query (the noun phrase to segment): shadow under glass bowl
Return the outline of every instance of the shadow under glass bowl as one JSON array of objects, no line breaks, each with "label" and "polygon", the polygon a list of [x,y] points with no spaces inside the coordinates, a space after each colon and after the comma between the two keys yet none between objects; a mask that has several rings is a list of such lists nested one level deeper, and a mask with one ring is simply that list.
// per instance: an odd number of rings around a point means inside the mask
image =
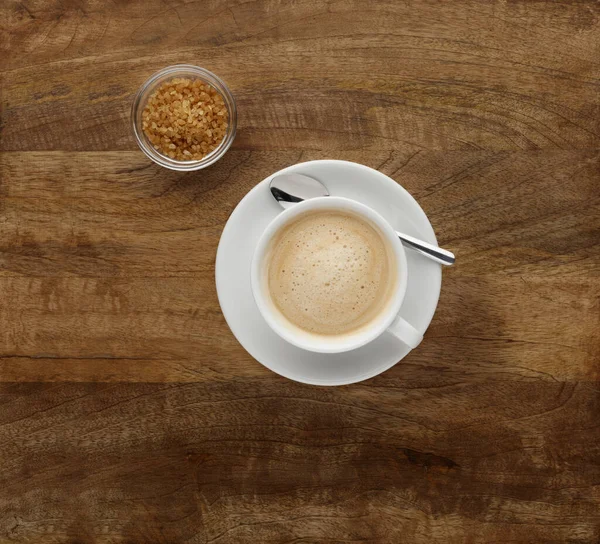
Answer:
[{"label": "shadow under glass bowl", "polygon": [[[146,156],[158,164],[169,169],[181,171],[192,171],[201,169],[213,164],[223,156],[232,144],[236,134],[237,116],[237,110],[234,98],[228,87],[218,76],[207,70],[193,65],[182,64],[167,67],[153,74],[141,87],[136,95],[132,106],[131,115],[132,127],[137,143]],[[225,137],[213,151],[200,160],[182,161],[171,158],[156,150],[145,134],[142,127],[142,113],[151,94],[163,83],[179,77],[188,78],[194,80],[200,80],[216,89],[222,96],[228,112],[228,124]]]}]

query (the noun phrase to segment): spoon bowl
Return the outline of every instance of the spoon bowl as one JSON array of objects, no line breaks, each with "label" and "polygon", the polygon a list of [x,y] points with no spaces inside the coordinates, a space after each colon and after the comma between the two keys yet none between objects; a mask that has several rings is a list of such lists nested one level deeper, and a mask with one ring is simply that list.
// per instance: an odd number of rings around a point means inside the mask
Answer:
[{"label": "spoon bowl", "polygon": [[317,180],[308,176],[300,174],[286,174],[277,176],[270,181],[270,192],[285,210],[295,204],[311,198],[330,196],[330,194],[325,186]]}]

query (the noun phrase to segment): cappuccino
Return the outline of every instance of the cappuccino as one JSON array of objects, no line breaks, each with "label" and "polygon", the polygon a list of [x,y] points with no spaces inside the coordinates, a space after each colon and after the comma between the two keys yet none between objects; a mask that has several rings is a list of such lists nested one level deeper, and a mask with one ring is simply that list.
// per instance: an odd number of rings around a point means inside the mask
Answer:
[{"label": "cappuccino", "polygon": [[370,325],[387,307],[396,287],[398,273],[393,250],[377,226],[357,214],[348,211],[323,209],[302,214],[283,227],[274,237],[267,251],[265,264],[266,282],[272,303],[290,324],[312,334],[329,336],[353,333]]}]

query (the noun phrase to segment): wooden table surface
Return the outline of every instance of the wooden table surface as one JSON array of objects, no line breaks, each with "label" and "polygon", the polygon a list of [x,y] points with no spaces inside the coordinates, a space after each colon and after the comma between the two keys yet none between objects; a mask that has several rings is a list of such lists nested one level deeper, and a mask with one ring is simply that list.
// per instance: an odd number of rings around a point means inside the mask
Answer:
[{"label": "wooden table surface", "polygon": [[[596,1],[423,1],[303,0],[199,1],[1,0],[0,5],[1,149],[0,208],[0,543],[396,543],[561,542],[598,544],[600,537],[600,6]],[[214,282],[215,251],[229,213],[250,188],[273,171],[298,162],[321,158],[347,159],[372,166],[401,183],[423,205],[442,244],[456,252],[458,265],[445,271],[439,308],[421,346],[393,369],[364,383],[334,389],[295,384],[266,370],[239,346],[220,313]],[[184,61],[214,70],[230,85],[239,105],[239,136],[224,159],[203,172],[167,172],[147,160],[134,143],[129,120],[130,104],[140,84],[157,69]]]}]

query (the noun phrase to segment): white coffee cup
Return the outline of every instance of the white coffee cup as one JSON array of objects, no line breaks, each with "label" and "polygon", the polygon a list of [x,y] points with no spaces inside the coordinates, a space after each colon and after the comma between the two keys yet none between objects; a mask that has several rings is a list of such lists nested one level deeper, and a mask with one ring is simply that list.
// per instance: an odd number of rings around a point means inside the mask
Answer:
[{"label": "white coffee cup", "polygon": [[[406,292],[408,280],[408,269],[405,251],[395,231],[384,218],[372,209],[356,201],[346,198],[330,196],[306,200],[282,211],[267,227],[259,240],[255,250],[251,267],[251,282],[254,298],[260,312],[269,326],[283,339],[300,348],[314,352],[327,353],[337,353],[356,349],[370,342],[387,331],[395,336],[412,349],[418,346],[424,336],[400,316],[399,312]],[[265,258],[271,242],[278,232],[299,215],[313,210],[328,210],[352,212],[364,218],[369,222],[377,226],[394,253],[398,275],[393,292],[387,305],[369,325],[353,333],[328,336],[314,334],[299,328],[287,320],[271,300],[268,287],[267,265]]]}]

